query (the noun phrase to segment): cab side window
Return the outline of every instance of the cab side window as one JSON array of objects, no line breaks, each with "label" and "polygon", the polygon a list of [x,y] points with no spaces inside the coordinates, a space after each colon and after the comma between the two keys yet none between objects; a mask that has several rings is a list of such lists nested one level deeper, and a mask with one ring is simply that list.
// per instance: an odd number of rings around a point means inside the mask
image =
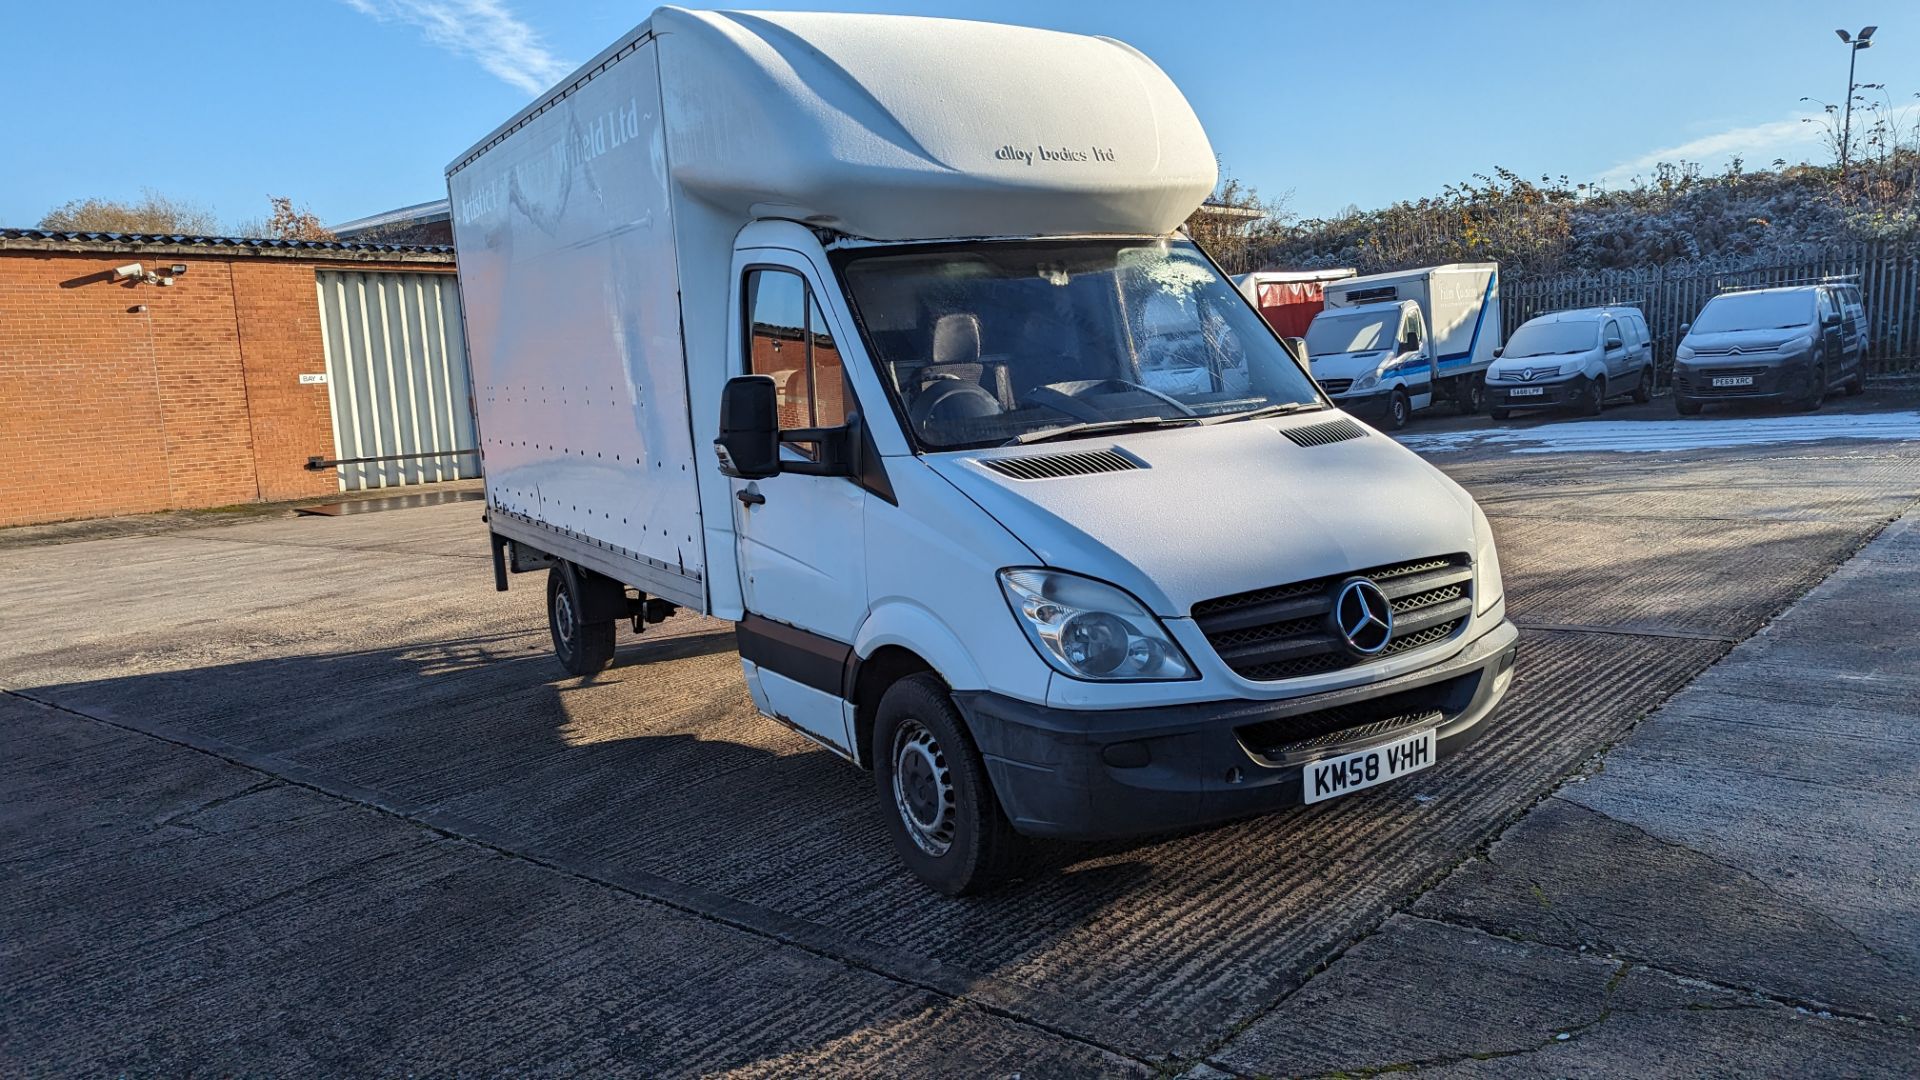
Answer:
[{"label": "cab side window", "polygon": [[1625,343],[1619,323],[1610,319],[1604,325],[1602,335],[1603,346],[1606,342],[1617,340]]},{"label": "cab side window", "polygon": [[[779,424],[782,429],[841,426],[845,421],[848,399],[841,356],[831,331],[803,276],[791,271],[771,268],[748,271],[744,283],[745,334],[749,373],[770,375],[776,382]],[[794,448],[807,452],[804,443]]]},{"label": "cab side window", "polygon": [[1403,323],[1399,339],[1404,342],[1411,342],[1413,349],[1417,351],[1423,343],[1420,325],[1417,319],[1410,318]]}]

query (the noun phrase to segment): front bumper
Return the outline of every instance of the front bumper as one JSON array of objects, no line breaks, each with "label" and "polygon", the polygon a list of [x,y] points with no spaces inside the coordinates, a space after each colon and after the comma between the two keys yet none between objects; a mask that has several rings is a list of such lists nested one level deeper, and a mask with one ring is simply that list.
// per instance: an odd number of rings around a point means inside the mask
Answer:
[{"label": "front bumper", "polygon": [[1017,832],[1032,836],[1084,839],[1134,836],[1187,828],[1296,805],[1303,801],[1303,772],[1312,761],[1362,750],[1434,728],[1440,757],[1456,752],[1478,736],[1509,684],[1519,631],[1505,620],[1437,665],[1381,682],[1280,701],[1225,701],[1133,710],[1064,710],[979,691],[954,694],[983,756],[1001,804]]},{"label": "front bumper", "polygon": [[1349,414],[1364,420],[1374,421],[1387,416],[1391,390],[1371,390],[1366,392],[1329,397],[1334,405]]},{"label": "front bumper", "polygon": [[[1711,363],[1686,362],[1675,365],[1673,390],[1677,397],[1699,401],[1773,401],[1796,400],[1809,394],[1814,366],[1811,352],[1784,359],[1770,359],[1760,362],[1723,358]],[[1712,384],[1715,377],[1751,377],[1752,386],[1717,387]]]},{"label": "front bumper", "polygon": [[[1565,406],[1573,404],[1585,394],[1589,380],[1581,375],[1551,383],[1507,383],[1490,381],[1486,383],[1486,401],[1489,406],[1500,408],[1524,408]],[[1515,394],[1518,389],[1537,389],[1543,392],[1537,394]]]}]

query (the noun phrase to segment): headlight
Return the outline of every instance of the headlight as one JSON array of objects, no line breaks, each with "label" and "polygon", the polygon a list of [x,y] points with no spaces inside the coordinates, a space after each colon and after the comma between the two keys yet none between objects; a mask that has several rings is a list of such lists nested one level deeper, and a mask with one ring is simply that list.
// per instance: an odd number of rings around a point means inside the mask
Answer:
[{"label": "headlight", "polygon": [[1486,614],[1503,598],[1503,584],[1496,547],[1490,525],[1483,512],[1475,505],[1474,512],[1475,552],[1474,567],[1478,614]]},{"label": "headlight", "polygon": [[1035,569],[1001,570],[999,579],[1014,614],[1042,657],[1055,669],[1077,679],[1116,681],[1172,680],[1195,677],[1190,662],[1153,615],[1125,591],[1099,581],[1067,573]]},{"label": "headlight", "polygon": [[1678,345],[1675,351],[1675,359],[1679,361],[1687,361],[1693,359],[1695,354],[1693,349],[1684,345]]},{"label": "headlight", "polygon": [[1350,389],[1352,391],[1360,391],[1370,389],[1378,385],[1380,378],[1377,370],[1364,375],[1354,382]]},{"label": "headlight", "polygon": [[1796,353],[1808,350],[1813,346],[1814,340],[1811,335],[1802,335],[1789,340],[1783,343],[1776,350],[1781,353]]}]

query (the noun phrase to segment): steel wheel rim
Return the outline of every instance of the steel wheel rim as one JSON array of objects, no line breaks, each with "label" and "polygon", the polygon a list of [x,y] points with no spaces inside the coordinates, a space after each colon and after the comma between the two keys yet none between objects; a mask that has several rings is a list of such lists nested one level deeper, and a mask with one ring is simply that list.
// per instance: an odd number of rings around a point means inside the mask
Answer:
[{"label": "steel wheel rim", "polygon": [[900,723],[893,741],[892,766],[892,787],[897,813],[909,836],[920,850],[931,856],[940,857],[950,849],[955,833],[957,795],[941,747],[930,731],[917,720],[908,718]]},{"label": "steel wheel rim", "polygon": [[573,642],[575,624],[572,602],[568,590],[562,588],[556,592],[553,607],[555,632],[563,649],[570,650]]}]

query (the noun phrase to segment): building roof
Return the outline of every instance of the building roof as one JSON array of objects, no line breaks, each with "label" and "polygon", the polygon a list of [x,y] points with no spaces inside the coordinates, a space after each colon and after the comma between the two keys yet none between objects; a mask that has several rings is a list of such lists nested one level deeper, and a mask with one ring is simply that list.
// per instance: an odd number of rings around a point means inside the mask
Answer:
[{"label": "building roof", "polygon": [[55,250],[119,252],[148,251],[157,254],[214,254],[320,258],[356,261],[393,261],[453,263],[455,250],[450,245],[419,245],[180,235],[62,231],[0,227],[0,250]]},{"label": "building roof", "polygon": [[330,228],[336,235],[350,239],[355,235],[368,230],[393,226],[407,226],[428,224],[450,220],[450,202],[446,198],[399,208],[341,223]]}]

